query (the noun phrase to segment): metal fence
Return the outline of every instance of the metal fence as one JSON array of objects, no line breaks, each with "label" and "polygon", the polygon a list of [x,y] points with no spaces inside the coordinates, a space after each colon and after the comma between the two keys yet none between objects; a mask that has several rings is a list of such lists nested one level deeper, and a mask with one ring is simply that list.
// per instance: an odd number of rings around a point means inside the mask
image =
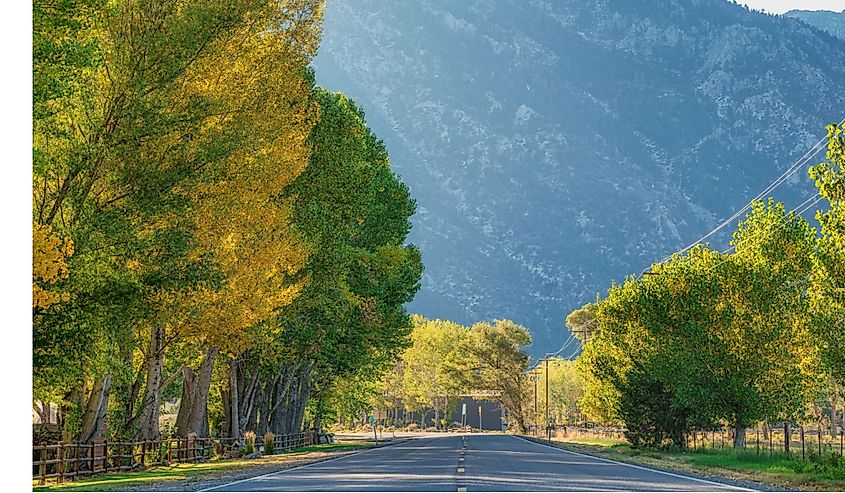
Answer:
[{"label": "metal fence", "polygon": [[[91,443],[68,443],[60,442],[52,444],[43,443],[33,446],[33,479],[44,485],[49,480],[59,483],[104,473],[133,471],[155,466],[203,462],[216,457],[221,459],[235,448],[240,449],[244,443],[244,438],[177,438],[157,440],[131,441],[112,441],[104,440]],[[275,436],[274,447],[275,452],[287,451],[315,444],[317,435],[312,431],[293,434]],[[263,446],[263,439],[256,437],[256,450]]]},{"label": "metal fence", "polygon": [[[809,457],[833,454],[845,457],[845,433],[840,429],[832,435],[827,427],[807,428],[800,426],[783,426],[768,428],[750,428],[745,430],[745,439],[740,448],[748,453],[773,455],[778,454],[788,455],[805,460]],[[691,451],[704,451],[720,449],[734,449],[735,430],[728,428],[718,428],[705,430],[695,430],[687,435],[687,448]],[[551,436],[559,438],[576,438],[583,437],[625,440],[625,428],[579,427],[557,425]]]}]

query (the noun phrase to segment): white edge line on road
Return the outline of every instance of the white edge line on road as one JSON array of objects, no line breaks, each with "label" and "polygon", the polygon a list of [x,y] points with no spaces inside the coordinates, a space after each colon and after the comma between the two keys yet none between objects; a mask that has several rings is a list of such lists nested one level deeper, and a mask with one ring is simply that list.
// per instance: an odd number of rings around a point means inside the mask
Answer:
[{"label": "white edge line on road", "polygon": [[511,435],[527,442],[548,447],[559,451],[575,455],[598,460],[625,466],[637,469],[653,472],[669,476],[715,485],[740,491],[759,491],[751,489],[694,477],[681,474],[668,472],[628,463],[613,460],[595,456],[572,451],[553,446],[545,443],[535,442],[519,436]]},{"label": "white edge line on road", "polygon": [[373,447],[357,451],[341,456],[309,463],[260,475],[239,480],[199,490],[197,490],[199,493],[212,491],[242,483],[265,478],[270,476],[287,473],[295,470],[339,460],[344,459],[361,454],[366,452],[396,445],[403,443],[408,440],[404,440],[393,444],[377,447]]}]

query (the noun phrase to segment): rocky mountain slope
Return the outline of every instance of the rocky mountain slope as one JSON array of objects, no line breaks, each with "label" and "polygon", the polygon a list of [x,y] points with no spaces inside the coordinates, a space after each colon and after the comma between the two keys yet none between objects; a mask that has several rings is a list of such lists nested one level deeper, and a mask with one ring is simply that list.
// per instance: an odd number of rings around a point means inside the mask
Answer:
[{"label": "rocky mountain slope", "polygon": [[793,10],[786,13],[785,16],[796,18],[816,27],[824,30],[831,34],[840,38],[845,39],[845,10],[840,12],[824,11],[815,11]]},{"label": "rocky mountain slope", "polygon": [[[724,0],[455,0],[331,0],[327,6],[324,38],[315,65],[320,85],[345,92],[362,106],[372,127],[386,143],[394,165],[419,203],[410,240],[421,247],[426,268],[422,289],[409,309],[424,315],[470,323],[478,319],[509,318],[530,328],[534,336],[534,355],[557,349],[566,335],[564,317],[607,287],[699,237],[761,190],[822,136],[824,125],[845,115],[845,42],[793,19],[756,13]],[[805,172],[778,190],[778,197],[794,206],[812,192]]]}]

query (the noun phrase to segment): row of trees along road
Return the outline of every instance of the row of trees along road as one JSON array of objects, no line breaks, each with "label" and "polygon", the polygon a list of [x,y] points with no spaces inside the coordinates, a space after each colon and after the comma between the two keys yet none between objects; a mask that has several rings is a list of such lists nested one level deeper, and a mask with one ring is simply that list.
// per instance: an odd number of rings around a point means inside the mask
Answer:
[{"label": "row of trees along road", "polygon": [[336,403],[333,421],[347,427],[361,422],[361,415],[375,409],[394,426],[410,425],[412,413],[418,418],[420,427],[426,427],[430,422],[437,430],[450,425],[450,416],[457,408],[461,395],[483,393],[504,406],[512,427],[519,431],[525,431],[529,416],[524,405],[527,388],[526,372],[530,359],[523,349],[531,343],[530,333],[523,327],[508,320],[497,320],[492,323],[480,322],[468,327],[449,321],[432,320],[414,314],[409,347],[403,351],[388,372],[367,379],[357,376],[345,386],[337,388],[331,399]]},{"label": "row of trees along road", "polygon": [[577,362],[584,386],[581,406],[595,421],[625,423],[631,443],[649,445],[672,443],[683,448],[688,431],[726,425],[736,429],[735,447],[743,447],[745,428],[761,423],[819,421],[820,402],[829,405],[831,433],[836,433],[836,407],[845,372],[845,162],[845,138],[842,127],[830,126],[827,161],[811,168],[810,174],[829,207],[816,215],[820,232],[773,200],[755,203],[732,237],[733,253],[723,253],[701,246],[653,267],[653,275],[628,279],[611,287],[606,297],[571,314],[570,325],[592,334]]},{"label": "row of trees along road", "polygon": [[420,252],[405,243],[415,205],[407,189],[391,171],[385,147],[367,128],[362,111],[346,97],[317,88],[309,65],[320,40],[323,5],[320,0],[168,1],[71,0],[33,3],[33,389],[35,410],[45,416],[48,402],[58,403],[62,439],[88,441],[102,436],[151,439],[161,437],[160,416],[164,402],[179,402],[174,434],[241,436],[246,431],[285,433],[301,430],[309,403],[318,402],[310,420],[319,426],[324,396],[343,378],[386,369],[406,344],[411,322],[402,307],[417,291],[422,270]]}]

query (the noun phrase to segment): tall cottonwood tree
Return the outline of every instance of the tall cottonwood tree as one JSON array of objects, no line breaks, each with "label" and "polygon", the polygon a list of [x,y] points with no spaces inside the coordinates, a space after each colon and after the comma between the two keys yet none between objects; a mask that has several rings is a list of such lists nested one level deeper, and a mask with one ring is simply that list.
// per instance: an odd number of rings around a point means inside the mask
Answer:
[{"label": "tall cottonwood tree", "polygon": [[[320,108],[320,118],[307,140],[311,150],[308,166],[287,190],[285,196],[293,201],[292,224],[311,252],[300,274],[306,282],[300,296],[272,322],[278,329],[277,341],[265,340],[263,344],[284,348],[268,359],[270,369],[258,379],[256,356],[267,352],[250,348],[251,360],[243,355],[233,360],[228,388],[223,395],[228,433],[235,436],[251,426],[259,432],[268,430],[278,433],[299,432],[305,417],[306,404],[313,395],[320,404],[336,380],[352,378],[354,374],[382,372],[404,346],[410,323],[402,305],[411,300],[417,289],[422,268],[418,250],[403,244],[410,228],[409,217],[415,209],[407,189],[391,171],[386,150],[366,126],[362,111],[345,96],[317,88],[312,97]],[[314,408],[314,425],[319,427],[323,408],[321,404]],[[251,416],[243,415],[248,407]]]},{"label": "tall cottonwood tree", "polygon": [[429,320],[416,315],[412,317],[413,329],[411,336],[411,345],[402,355],[402,393],[407,410],[424,414],[431,408],[434,413],[434,426],[438,429],[442,427],[441,418],[449,412],[449,401],[455,404],[459,395],[466,390],[467,379],[462,377],[468,370],[466,356],[462,352],[469,342],[470,332],[466,327],[447,321]]},{"label": "tall cottonwood tree", "polygon": [[244,344],[243,330],[273,317],[279,309],[291,303],[303,285],[291,279],[302,268],[309,251],[291,225],[293,200],[284,196],[284,190],[307,166],[310,148],[305,142],[318,117],[318,106],[311,100],[312,80],[304,69],[317,49],[322,5],[318,2],[268,2],[243,12],[241,24],[209,47],[209,55],[196,63],[185,81],[189,91],[214,102],[218,110],[205,132],[231,142],[228,156],[210,165],[187,194],[193,199],[196,246],[191,255],[211,258],[223,278],[221,284],[201,286],[188,294],[185,305],[191,316],[179,329],[183,336],[199,341],[204,353],[198,371],[183,365],[183,392],[176,430],[181,434],[207,434],[207,401],[214,361],[220,351],[238,355]]},{"label": "tall cottonwood tree", "polygon": [[709,427],[724,421],[737,429],[735,446],[743,447],[744,428],[763,420],[796,420],[806,403],[813,400],[819,381],[817,348],[809,332],[805,295],[813,254],[813,231],[805,221],[772,201],[755,203],[732,240],[737,253],[725,255],[700,247],[653,268],[655,274],[640,280],[633,278],[611,289],[607,296],[594,306],[599,334],[587,346],[578,365],[587,382],[582,404],[619,417],[626,423],[630,440],[635,444],[660,445],[668,440],[683,448],[688,430]]},{"label": "tall cottonwood tree", "polygon": [[531,357],[522,349],[531,344],[531,336],[526,328],[509,320],[497,320],[492,323],[480,322],[470,327],[470,338],[462,349],[466,352],[472,371],[465,375],[466,381],[464,385],[474,390],[491,391],[498,393],[498,399],[508,414],[514,429],[523,434],[527,428],[527,414],[523,406],[526,399],[527,389],[527,369]]},{"label": "tall cottonwood tree", "polygon": [[[298,288],[282,279],[300,267],[307,251],[298,245],[286,219],[291,205],[275,197],[307,164],[306,137],[316,117],[304,71],[319,39],[322,4],[316,1],[162,2],[65,2],[60,5],[34,4],[34,224],[51,227],[56,237],[69,237],[76,249],[68,264],[70,301],[62,308],[35,317],[35,371],[51,380],[36,382],[37,388],[72,388],[79,380],[89,380],[89,404],[101,414],[110,392],[97,392],[116,370],[141,364],[136,376],[129,372],[120,383],[126,428],[139,430],[143,437],[158,435],[158,406],[165,379],[162,373],[164,352],[170,342],[182,338],[195,341],[209,356],[219,350],[216,342],[230,335],[291,300]],[[83,354],[70,373],[53,354],[74,354]],[[203,419],[201,411],[188,421],[194,430]],[[226,236],[219,227],[222,220],[234,228]],[[250,255],[257,259],[254,271],[245,266]],[[211,326],[195,323],[204,315],[214,322]],[[50,377],[56,367],[69,378]]]},{"label": "tall cottonwood tree", "polygon": [[821,226],[821,236],[818,240],[811,279],[810,298],[813,321],[811,328],[820,345],[825,365],[839,383],[845,382],[845,333],[842,329],[845,325],[845,128],[831,124],[828,128],[829,143],[825,162],[812,167],[809,175],[814,179],[819,193],[828,203],[828,210],[817,212],[816,217]]}]

